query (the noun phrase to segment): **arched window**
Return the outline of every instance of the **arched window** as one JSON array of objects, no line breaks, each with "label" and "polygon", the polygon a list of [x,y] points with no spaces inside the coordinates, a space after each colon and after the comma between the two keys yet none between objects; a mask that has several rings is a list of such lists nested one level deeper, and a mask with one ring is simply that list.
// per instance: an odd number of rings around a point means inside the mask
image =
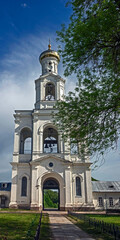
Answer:
[{"label": "arched window", "polygon": [[20,154],[31,154],[31,150],[32,140],[32,133],[30,129],[26,128],[22,129],[22,130],[20,134]]},{"label": "arched window", "polygon": [[71,143],[70,147],[71,153],[72,154],[78,154],[78,144],[76,143]]},{"label": "arched window", "polygon": [[76,177],[76,196],[81,196],[81,181],[80,177]]},{"label": "arched window", "polygon": [[55,88],[54,84],[50,83],[48,83],[46,84],[45,93],[45,100],[50,101],[56,100],[55,99]]},{"label": "arched window", "polygon": [[27,196],[27,178],[25,177],[22,178],[22,183],[21,196]]},{"label": "arched window", "polygon": [[53,69],[51,68],[53,68],[52,63],[50,60],[49,64],[49,68],[48,66],[49,72],[52,72]]},{"label": "arched window", "polygon": [[57,153],[58,151],[58,135],[57,131],[53,128],[48,127],[46,128],[45,129],[43,135],[43,147],[44,153]]}]

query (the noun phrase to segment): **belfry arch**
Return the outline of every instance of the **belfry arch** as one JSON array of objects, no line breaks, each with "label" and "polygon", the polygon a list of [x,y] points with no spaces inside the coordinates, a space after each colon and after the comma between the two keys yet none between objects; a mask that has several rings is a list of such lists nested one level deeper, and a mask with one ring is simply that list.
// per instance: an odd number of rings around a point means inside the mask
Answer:
[{"label": "belfry arch", "polygon": [[58,147],[58,133],[56,129],[50,126],[48,126],[44,128],[43,135],[43,152],[46,153],[57,153],[59,152]]},{"label": "belfry arch", "polygon": [[31,129],[30,129],[26,127],[25,127],[21,130],[20,135],[20,144],[19,153],[22,154],[31,154],[32,148],[32,133]]},{"label": "belfry arch", "polygon": [[45,100],[50,101],[54,101],[55,99],[55,87],[53,83],[47,83],[45,87]]}]

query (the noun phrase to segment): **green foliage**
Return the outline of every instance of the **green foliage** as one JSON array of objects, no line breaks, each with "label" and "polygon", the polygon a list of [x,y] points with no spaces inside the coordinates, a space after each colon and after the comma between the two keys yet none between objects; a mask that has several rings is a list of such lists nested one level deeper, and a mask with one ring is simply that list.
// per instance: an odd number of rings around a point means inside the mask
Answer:
[{"label": "green foliage", "polygon": [[114,224],[118,226],[120,226],[120,215],[116,216],[117,215],[107,215],[93,214],[87,214],[88,217],[93,218],[99,221],[103,221],[110,224]]},{"label": "green foliage", "polygon": [[98,181],[98,180],[92,177],[91,176],[91,181]]},{"label": "green foliage", "polygon": [[58,192],[56,191],[54,191],[46,189],[45,191],[44,189],[44,208],[58,208]]},{"label": "green foliage", "polygon": [[73,13],[70,19],[70,23],[67,28],[63,23],[61,32],[57,32],[58,36],[58,40],[60,40],[64,45],[63,49],[60,49],[60,52],[63,58],[63,63],[66,69],[65,72],[66,75],[70,75],[72,72],[80,74],[79,73],[81,70],[81,65],[84,64],[84,67],[90,64],[93,66],[102,68],[108,71],[109,68],[110,72],[114,71],[117,74],[120,70],[120,0],[72,0],[68,2],[72,5]]},{"label": "green foliage", "polygon": [[75,73],[78,79],[78,82],[74,92],[69,92],[68,96],[65,97],[64,101],[58,101],[56,105],[58,112],[54,114],[54,121],[61,132],[64,140],[70,139],[70,143],[77,143],[79,147],[79,154],[83,157],[87,154],[92,155],[97,152],[102,155],[109,148],[115,148],[119,137],[120,129],[120,1],[116,0],[74,0],[70,1],[73,11],[68,27],[62,26],[61,32],[57,32],[59,41],[61,42],[60,50],[59,51],[63,58],[63,64],[65,67],[65,76]]}]

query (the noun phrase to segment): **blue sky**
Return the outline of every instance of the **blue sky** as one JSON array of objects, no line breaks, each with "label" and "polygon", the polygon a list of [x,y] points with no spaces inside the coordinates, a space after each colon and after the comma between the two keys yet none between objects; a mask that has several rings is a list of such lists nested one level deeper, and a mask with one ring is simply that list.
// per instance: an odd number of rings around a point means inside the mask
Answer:
[{"label": "blue sky", "polygon": [[[0,107],[0,175],[0,181],[11,181],[11,167],[10,163],[12,160],[14,133],[14,120],[13,115],[15,109],[33,109],[35,100],[35,90],[34,81],[41,73],[41,69],[38,58],[41,52],[47,49],[49,37],[51,40],[52,48],[57,50],[58,43],[56,43],[56,31],[61,29],[61,24],[64,23],[68,24],[71,11],[70,7],[66,8],[65,6],[66,0],[54,0],[50,1],[46,0],[3,0],[0,5],[0,78],[0,98],[1,102]],[[105,163],[96,171],[92,172],[92,176],[101,180],[120,180],[120,176],[119,172],[120,168],[120,145],[115,151],[112,151],[105,155]],[[76,83],[75,76],[71,76],[66,79],[66,92],[74,89]],[[59,75],[63,76],[64,70],[61,62],[59,65]]]}]

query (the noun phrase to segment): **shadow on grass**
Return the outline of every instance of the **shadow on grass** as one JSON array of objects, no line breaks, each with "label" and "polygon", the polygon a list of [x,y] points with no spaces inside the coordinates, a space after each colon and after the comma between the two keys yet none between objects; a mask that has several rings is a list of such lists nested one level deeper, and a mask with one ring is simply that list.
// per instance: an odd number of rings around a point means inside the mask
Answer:
[{"label": "shadow on grass", "polygon": [[40,235],[40,240],[47,240],[52,239],[52,233],[50,227],[49,219],[49,215],[46,213],[45,212],[42,216],[41,226]]},{"label": "shadow on grass", "polygon": [[94,226],[89,226],[89,224],[88,223],[83,221],[84,220],[79,219],[76,217],[69,215],[66,217],[70,220],[77,226],[87,233],[92,237],[97,240],[114,240],[114,237],[110,236],[109,234],[103,233],[98,229],[95,229]]}]

